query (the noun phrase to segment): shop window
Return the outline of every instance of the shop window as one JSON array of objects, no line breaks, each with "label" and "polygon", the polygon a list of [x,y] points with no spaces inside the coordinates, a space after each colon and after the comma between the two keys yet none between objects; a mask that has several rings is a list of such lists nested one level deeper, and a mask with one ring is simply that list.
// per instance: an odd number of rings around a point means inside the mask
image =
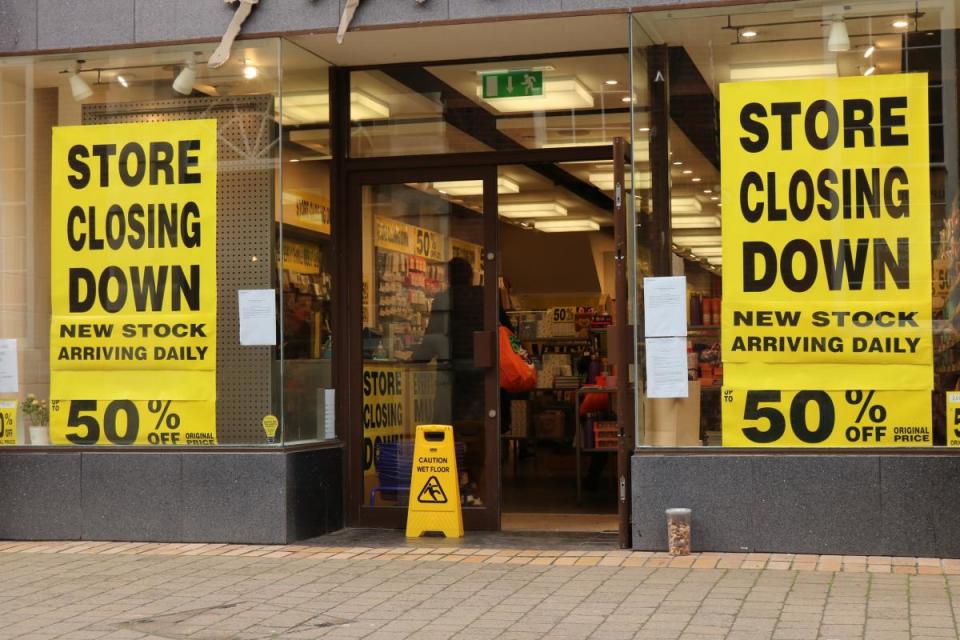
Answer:
[{"label": "shop window", "polygon": [[[669,203],[654,203],[652,193],[637,189],[636,212],[640,238],[664,215],[670,218],[672,265],[638,264],[639,302],[645,276],[685,276],[687,324],[675,333],[687,343],[686,361],[668,362],[673,369],[688,369],[688,393],[659,399],[647,376],[637,397],[643,408],[637,443],[641,446],[686,446],[834,448],[959,446],[958,373],[956,305],[958,182],[956,63],[951,53],[958,42],[956,3],[831,6],[791,1],[768,7],[737,7],[637,14],[632,17],[633,49],[637,85],[654,87],[652,56],[659,56],[670,90],[660,119],[656,107],[636,111],[667,127],[668,155],[650,158],[669,179]],[[648,371],[654,345],[639,330],[638,372]],[[640,328],[644,315],[660,311],[640,306]]]},{"label": "shop window", "polygon": [[[0,228],[2,238],[0,290],[0,409],[3,445],[260,446],[291,440],[282,408],[282,323],[275,318],[285,310],[281,282],[293,280],[321,299],[332,286],[321,255],[310,246],[288,251],[287,262],[311,266],[305,276],[286,279],[280,254],[284,231],[305,217],[329,219],[329,203],[311,192],[329,193],[329,179],[322,169],[309,173],[306,191],[296,177],[286,180],[280,159],[313,159],[302,145],[281,156],[281,130],[310,109],[293,101],[299,111],[285,119],[281,111],[283,91],[325,94],[326,63],[277,40],[246,41],[220,69],[207,68],[208,45],[199,45],[7,59],[0,63]],[[323,430],[296,427],[297,439],[316,439]],[[308,204],[293,203],[294,218],[287,220],[285,206],[298,192]],[[325,81],[309,85],[302,77],[311,72]],[[311,346],[308,356],[323,355]]]}]

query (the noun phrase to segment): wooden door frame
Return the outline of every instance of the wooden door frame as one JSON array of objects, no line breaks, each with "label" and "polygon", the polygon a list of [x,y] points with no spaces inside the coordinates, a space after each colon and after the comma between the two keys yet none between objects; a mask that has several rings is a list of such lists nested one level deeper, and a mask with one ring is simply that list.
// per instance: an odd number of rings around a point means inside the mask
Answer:
[{"label": "wooden door frame", "polygon": [[[620,158],[620,172],[630,163],[629,144],[621,139],[619,143],[599,146],[392,157],[343,158],[338,165],[334,199],[346,215],[338,217],[339,289],[346,289],[338,297],[341,330],[335,333],[335,368],[338,373],[338,415],[343,415],[341,437],[345,445],[344,493],[347,526],[400,528],[405,520],[407,510],[402,507],[370,507],[363,504],[362,461],[362,334],[362,272],[360,256],[362,251],[362,185],[473,179],[482,179],[484,184],[484,212],[485,332],[495,337],[498,324],[498,280],[501,262],[497,184],[497,168],[504,165],[543,164],[590,160],[603,161]],[[488,406],[485,421],[485,454],[487,479],[484,495],[485,509],[463,509],[465,528],[476,530],[499,530],[502,501],[500,454],[498,365],[485,378],[485,399]],[[628,404],[618,414],[621,438],[618,459],[618,495],[621,546],[629,539],[631,501],[630,496],[630,458],[633,452],[633,389],[624,389],[620,394]],[[623,321],[622,339],[614,340],[615,362],[632,362],[633,329]],[[628,191],[624,185],[619,208],[614,208],[615,226],[624,224]],[[626,261],[620,258],[618,265],[625,277]],[[622,241],[626,243],[628,230],[620,226]],[[627,376],[621,375],[622,384],[627,385]],[[623,186],[625,177],[620,173],[619,181]],[[496,343],[491,348],[496,355]]]}]

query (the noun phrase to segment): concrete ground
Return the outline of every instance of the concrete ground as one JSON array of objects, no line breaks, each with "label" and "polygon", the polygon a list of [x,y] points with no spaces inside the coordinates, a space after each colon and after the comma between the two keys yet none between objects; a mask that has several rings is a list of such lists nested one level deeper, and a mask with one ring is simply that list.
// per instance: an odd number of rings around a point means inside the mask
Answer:
[{"label": "concrete ground", "polygon": [[853,557],[819,558],[763,555],[705,554],[675,560],[659,554],[607,551],[516,549],[408,545],[392,548],[297,546],[280,547],[72,542],[0,543],[0,639],[160,639],[239,640],[271,638],[472,639],[596,638],[613,640],[639,638],[730,639],[957,638],[960,609],[960,569],[953,561]]}]

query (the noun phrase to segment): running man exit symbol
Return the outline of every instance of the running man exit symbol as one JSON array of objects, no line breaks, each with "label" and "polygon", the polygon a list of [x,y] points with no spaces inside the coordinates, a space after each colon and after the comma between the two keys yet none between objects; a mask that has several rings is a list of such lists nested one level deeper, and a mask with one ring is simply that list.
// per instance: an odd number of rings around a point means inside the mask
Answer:
[{"label": "running man exit symbol", "polygon": [[483,74],[481,80],[483,98],[487,99],[538,96],[543,95],[543,71],[508,71]]},{"label": "running man exit symbol", "polygon": [[444,504],[448,502],[447,497],[437,477],[435,476],[430,476],[418,496],[417,501],[421,503],[440,504]]}]

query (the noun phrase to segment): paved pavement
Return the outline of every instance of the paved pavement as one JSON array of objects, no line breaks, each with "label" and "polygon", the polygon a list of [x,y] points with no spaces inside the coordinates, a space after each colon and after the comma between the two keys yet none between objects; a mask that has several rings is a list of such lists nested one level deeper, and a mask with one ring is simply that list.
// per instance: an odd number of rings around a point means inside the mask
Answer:
[{"label": "paved pavement", "polygon": [[[266,638],[475,639],[595,638],[601,640],[644,638],[810,639],[817,638],[957,638],[960,606],[960,571],[952,561],[911,559],[839,558],[839,571],[825,569],[822,558],[797,563],[794,556],[707,554],[678,559],[647,553],[414,546],[388,548],[297,546],[282,547],[92,543],[0,543],[0,638],[149,639],[249,640]],[[736,562],[740,568],[718,568]]]}]

